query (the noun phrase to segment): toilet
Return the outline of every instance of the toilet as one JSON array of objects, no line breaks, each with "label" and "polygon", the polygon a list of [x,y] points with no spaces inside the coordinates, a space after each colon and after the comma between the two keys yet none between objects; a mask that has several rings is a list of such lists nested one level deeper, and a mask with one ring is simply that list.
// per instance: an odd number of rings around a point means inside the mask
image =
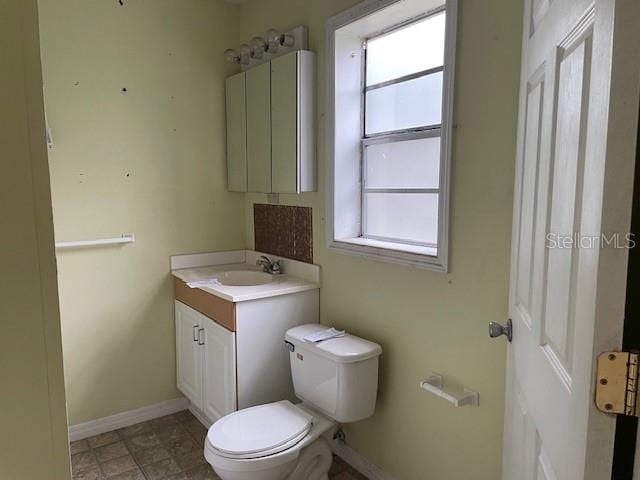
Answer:
[{"label": "toilet", "polygon": [[213,424],[207,434],[204,450],[205,458],[222,480],[327,480],[333,453],[323,435],[337,428],[337,424],[355,422],[371,416],[374,412],[376,401],[378,373],[378,358],[382,351],[380,345],[349,334],[317,343],[308,343],[304,338],[327,328],[318,324],[310,324],[292,328],[285,333],[285,342],[288,347],[295,395],[302,402],[295,404],[287,400],[251,407],[226,415]]}]

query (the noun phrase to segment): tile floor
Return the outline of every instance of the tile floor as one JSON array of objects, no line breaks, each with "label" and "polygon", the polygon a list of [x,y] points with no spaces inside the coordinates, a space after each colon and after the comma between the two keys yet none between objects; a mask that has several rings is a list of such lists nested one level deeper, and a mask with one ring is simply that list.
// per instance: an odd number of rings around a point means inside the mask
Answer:
[{"label": "tile floor", "polygon": [[[74,480],[215,480],[219,478],[205,460],[202,447],[206,433],[205,427],[188,410],[177,413],[71,443],[71,455]],[[333,480],[367,480],[364,476],[357,472],[335,455],[329,478]]]}]

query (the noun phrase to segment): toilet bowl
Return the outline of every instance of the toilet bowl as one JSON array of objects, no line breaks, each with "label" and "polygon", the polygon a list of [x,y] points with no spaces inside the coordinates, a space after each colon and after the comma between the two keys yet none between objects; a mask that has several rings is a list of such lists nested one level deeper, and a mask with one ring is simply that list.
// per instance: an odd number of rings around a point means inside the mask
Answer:
[{"label": "toilet bowl", "polygon": [[316,343],[307,340],[326,328],[315,323],[289,329],[284,339],[288,349],[295,395],[303,402],[295,405],[286,400],[256,406],[228,414],[214,423],[208,431],[204,450],[205,458],[222,480],[328,480],[328,473],[332,460],[331,450],[323,435],[336,428],[338,422],[344,423],[355,422],[371,416],[375,408],[378,377],[378,358],[383,350],[377,344],[348,334]]},{"label": "toilet bowl", "polygon": [[226,416],[212,426],[205,441],[205,458],[222,480],[326,480],[332,459],[332,453],[327,441],[321,435],[335,428],[335,423],[307,405],[301,404],[295,405],[286,400],[239,411]]}]

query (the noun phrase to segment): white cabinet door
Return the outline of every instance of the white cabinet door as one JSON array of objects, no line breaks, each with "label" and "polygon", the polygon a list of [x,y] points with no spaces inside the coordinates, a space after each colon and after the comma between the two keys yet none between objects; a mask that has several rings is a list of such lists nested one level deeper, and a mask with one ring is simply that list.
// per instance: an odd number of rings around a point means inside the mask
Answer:
[{"label": "white cabinet door", "polygon": [[242,72],[226,79],[226,83],[227,157],[228,191],[247,192],[247,162],[246,111],[246,100],[245,73]]},{"label": "white cabinet door", "polygon": [[236,410],[236,367],[235,334],[211,320],[203,323],[204,333],[203,375],[204,381],[204,405],[203,410],[206,416],[215,421],[223,416]]},{"label": "white cabinet door", "polygon": [[315,132],[314,91],[313,86],[315,77],[314,66],[315,61],[313,52],[297,51],[279,57],[271,61],[271,95],[272,163],[272,191],[280,193],[298,193],[315,190]]},{"label": "white cabinet door", "polygon": [[315,138],[314,123],[315,119],[313,82],[315,77],[314,68],[314,53],[302,50],[274,58],[271,63],[271,190],[280,193],[301,193],[315,190]]},{"label": "white cabinet door", "polygon": [[248,192],[271,193],[271,130],[270,63],[265,63],[246,71],[246,104],[247,160]]},{"label": "white cabinet door", "polygon": [[[198,330],[202,328],[204,321],[211,322],[196,311],[176,300],[175,305],[176,335],[177,377],[177,386],[198,409],[202,409],[203,399],[202,347],[198,346]],[[204,336],[201,331],[201,338]]]},{"label": "white cabinet door", "polygon": [[298,102],[297,73],[298,69],[297,52],[274,59],[271,63],[271,111],[272,133],[272,188],[274,192],[285,193],[298,193],[298,120],[297,116],[298,108]]}]

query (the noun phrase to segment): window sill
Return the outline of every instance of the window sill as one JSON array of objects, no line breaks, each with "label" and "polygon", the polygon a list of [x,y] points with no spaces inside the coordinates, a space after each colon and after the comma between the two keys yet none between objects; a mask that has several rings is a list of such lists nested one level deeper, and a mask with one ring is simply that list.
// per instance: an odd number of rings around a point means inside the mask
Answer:
[{"label": "window sill", "polygon": [[447,272],[447,266],[443,259],[437,256],[438,252],[436,248],[401,244],[359,237],[347,238],[333,240],[328,242],[328,248],[332,251],[342,254],[364,257],[379,261],[398,264],[418,267],[441,272]]}]

